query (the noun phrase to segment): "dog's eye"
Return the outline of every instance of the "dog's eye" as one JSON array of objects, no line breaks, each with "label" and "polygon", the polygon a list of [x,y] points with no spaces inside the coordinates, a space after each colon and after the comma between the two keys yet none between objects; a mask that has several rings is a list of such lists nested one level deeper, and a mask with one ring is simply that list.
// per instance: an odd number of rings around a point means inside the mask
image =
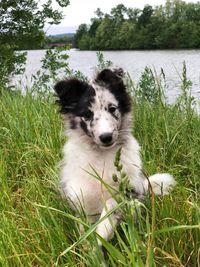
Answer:
[{"label": "dog's eye", "polygon": [[111,113],[114,113],[117,109],[117,107],[113,105],[111,105],[108,107],[108,111]]},{"label": "dog's eye", "polygon": [[93,117],[93,113],[89,110],[83,114],[82,113],[82,117],[83,117],[87,120],[91,120]]}]

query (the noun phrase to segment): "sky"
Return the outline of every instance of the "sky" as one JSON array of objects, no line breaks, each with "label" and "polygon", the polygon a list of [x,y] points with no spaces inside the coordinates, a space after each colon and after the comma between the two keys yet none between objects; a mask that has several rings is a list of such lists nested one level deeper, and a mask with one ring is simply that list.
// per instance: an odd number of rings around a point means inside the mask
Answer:
[{"label": "sky", "polygon": [[[83,23],[90,24],[90,19],[95,16],[94,12],[99,8],[105,13],[109,13],[112,8],[119,4],[123,4],[127,7],[139,8],[141,9],[147,4],[154,6],[159,5],[164,5],[166,1],[164,0],[148,0],[150,1],[144,0],[70,0],[70,4],[66,8],[62,9],[65,16],[61,23],[57,26],[45,27],[45,31],[48,35],[52,34],[56,34],[65,33],[75,32],[79,25]],[[185,0],[185,2],[198,2],[198,0]],[[54,2],[54,8],[57,8],[57,4]]]}]

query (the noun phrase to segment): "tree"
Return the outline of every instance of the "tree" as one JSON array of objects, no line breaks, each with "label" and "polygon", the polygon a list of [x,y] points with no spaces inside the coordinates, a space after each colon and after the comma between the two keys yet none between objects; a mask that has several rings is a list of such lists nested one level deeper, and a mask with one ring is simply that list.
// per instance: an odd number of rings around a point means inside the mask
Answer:
[{"label": "tree", "polygon": [[[0,80],[1,84],[7,84],[11,76],[19,73],[23,71],[22,67],[24,62],[26,58],[24,53],[20,53],[15,51],[23,48],[39,48],[44,40],[44,35],[43,28],[45,23],[54,24],[58,24],[63,17],[62,13],[52,8],[52,0],[46,0],[41,6],[37,0],[1,0],[0,3]],[[69,0],[56,0],[61,7],[65,7],[69,4]]]},{"label": "tree", "polygon": [[96,13],[97,17],[91,20],[91,26],[85,27],[85,32],[81,35],[81,39],[79,49],[103,49],[107,50],[120,49],[162,49],[185,48],[200,48],[200,2],[196,3],[186,3],[181,0],[167,0],[164,6],[161,5],[153,7],[147,4],[143,9],[126,8],[123,4],[118,5],[111,10],[110,14],[104,14],[98,9]]},{"label": "tree", "polygon": [[119,4],[114,8],[113,9],[112,7],[111,14],[114,19],[115,20],[119,22],[120,22],[124,21],[127,10],[127,9],[123,4]]},{"label": "tree", "polygon": [[99,25],[101,24],[101,20],[97,19],[98,18],[95,18],[91,19],[91,25],[88,31],[89,35],[93,37],[94,35],[95,37],[95,34]]},{"label": "tree", "polygon": [[121,26],[119,30],[118,31],[117,35],[118,41],[118,49],[129,49],[134,47],[132,47],[130,46],[134,43],[130,41],[132,40],[130,39],[134,39],[135,31],[135,24],[134,24],[129,21],[124,21]]},{"label": "tree", "polygon": [[142,13],[138,19],[138,25],[141,26],[146,26],[149,22],[150,24],[152,13],[153,15],[153,10],[152,6],[148,5],[146,5],[143,10]]},{"label": "tree", "polygon": [[99,20],[102,20],[104,16],[104,14],[99,7],[98,9],[97,7],[97,11],[96,9],[95,14]]},{"label": "tree", "polygon": [[96,34],[96,48],[101,50],[102,49],[107,50],[111,49],[115,49],[115,47],[113,48],[112,44],[114,32],[114,27],[112,18],[108,15],[106,13],[105,17],[102,22],[97,29]]},{"label": "tree", "polygon": [[128,17],[129,20],[135,23],[137,23],[138,19],[139,15],[140,17],[141,10],[137,8],[132,9],[134,8],[128,8],[126,13]]},{"label": "tree", "polygon": [[79,43],[82,37],[86,34],[88,29],[87,30],[87,26],[86,24],[83,24],[79,25],[79,26],[74,37],[74,41],[75,47],[79,47],[80,45],[80,43]]}]

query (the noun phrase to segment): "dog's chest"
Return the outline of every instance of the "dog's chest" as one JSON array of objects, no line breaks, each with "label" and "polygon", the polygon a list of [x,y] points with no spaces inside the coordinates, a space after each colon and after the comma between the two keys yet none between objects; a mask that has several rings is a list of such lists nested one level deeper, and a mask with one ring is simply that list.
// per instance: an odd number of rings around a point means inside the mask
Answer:
[{"label": "dog's chest", "polygon": [[97,189],[100,186],[102,186],[101,179],[106,183],[111,184],[113,183],[112,176],[113,173],[116,173],[116,168],[114,165],[115,156],[115,152],[105,152],[99,153],[96,151],[89,150],[81,151],[79,150],[70,154],[67,158],[67,162],[66,169],[69,175],[67,179],[69,184],[74,184],[76,180],[75,187],[79,187],[82,191],[85,188],[93,187],[93,190]]},{"label": "dog's chest", "polygon": [[110,197],[106,188],[100,180],[113,187],[117,186],[116,182],[113,181],[112,176],[116,172],[116,168],[114,165],[115,155],[115,151],[105,151],[98,153],[97,151],[87,150],[78,150],[74,148],[68,143],[65,149],[66,155],[64,160],[64,164],[61,175],[62,179],[62,184],[65,194],[71,199],[73,203],[81,202],[89,213],[99,212],[102,209],[103,203],[101,202],[106,200]]},{"label": "dog's chest", "polygon": [[[64,149],[64,154],[65,154],[61,176],[63,189],[66,196],[68,196],[75,205],[81,203],[88,214],[93,214],[101,211],[104,203],[110,196],[109,192],[104,184],[105,183],[117,189],[118,183],[113,180],[113,174],[118,174],[114,164],[117,148],[103,151],[99,151],[81,148],[80,146],[77,148],[76,144],[68,142]],[[137,179],[139,170],[135,165],[140,166],[140,158],[138,152],[138,148],[135,142],[131,150],[126,149],[122,149],[121,162],[123,166],[123,172],[124,170],[132,181],[132,176],[138,185]]]}]

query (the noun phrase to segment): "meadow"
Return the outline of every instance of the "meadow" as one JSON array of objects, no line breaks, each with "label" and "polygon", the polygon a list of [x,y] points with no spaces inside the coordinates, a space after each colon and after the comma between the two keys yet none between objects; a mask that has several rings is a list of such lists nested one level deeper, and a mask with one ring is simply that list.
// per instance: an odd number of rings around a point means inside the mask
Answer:
[{"label": "meadow", "polygon": [[[29,90],[25,95],[18,91],[13,92],[2,89],[0,95],[0,239],[0,267],[33,266],[129,266],[137,267],[148,266],[200,266],[200,140],[200,118],[195,109],[193,100],[190,95],[190,83],[186,76],[186,69],[183,68],[182,81],[179,99],[173,104],[168,104],[164,98],[160,76],[156,78],[148,68],[137,87],[127,78],[128,87],[133,95],[133,133],[140,143],[145,175],[149,175],[158,172],[170,172],[175,178],[178,184],[170,195],[160,197],[152,195],[146,196],[145,201],[141,205],[136,201],[132,200],[129,206],[124,200],[116,207],[124,210],[124,217],[116,231],[114,239],[110,242],[102,241],[104,248],[104,257],[97,243],[97,238],[95,234],[95,228],[98,222],[94,225],[89,224],[84,214],[80,214],[80,218],[76,218],[74,212],[70,209],[66,200],[62,199],[58,190],[59,186],[58,164],[62,156],[62,147],[65,140],[61,118],[58,111],[53,94],[49,92],[35,94]],[[85,231],[82,235],[79,230],[79,221],[85,226]],[[133,219],[133,213],[137,213],[136,219]]]}]

